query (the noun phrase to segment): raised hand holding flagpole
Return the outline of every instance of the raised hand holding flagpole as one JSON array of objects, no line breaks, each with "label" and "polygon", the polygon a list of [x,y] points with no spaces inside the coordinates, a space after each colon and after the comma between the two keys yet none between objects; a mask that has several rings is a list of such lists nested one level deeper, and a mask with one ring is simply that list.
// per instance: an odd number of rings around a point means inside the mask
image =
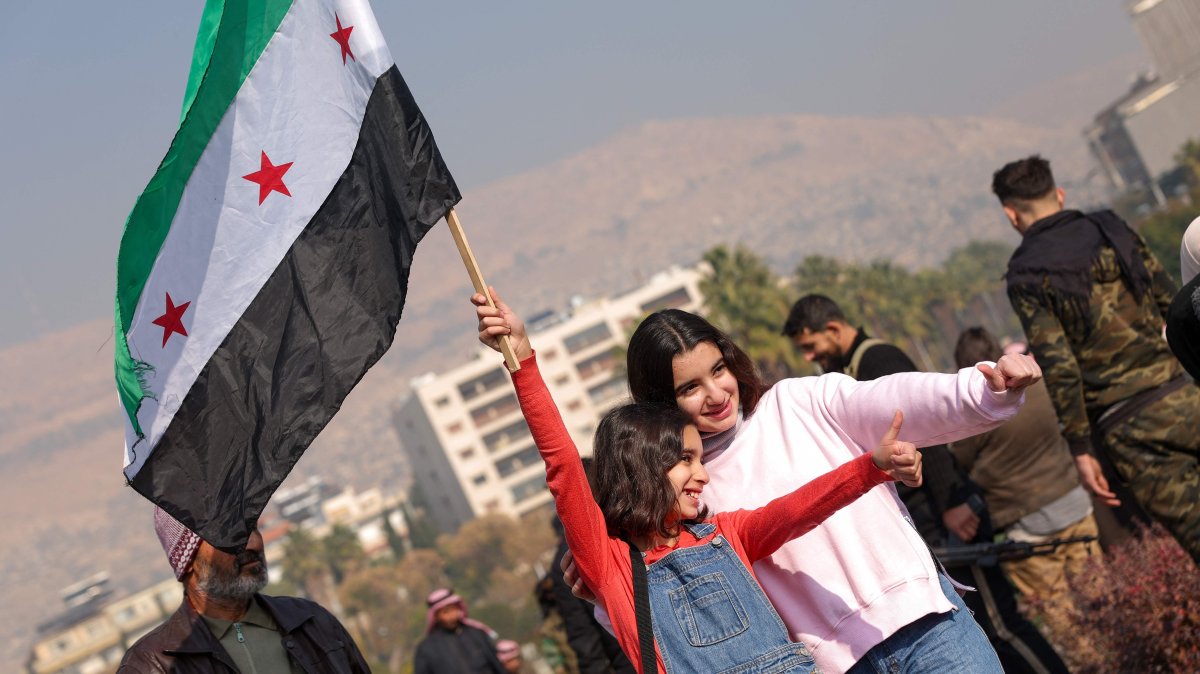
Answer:
[{"label": "raised hand holding flagpole", "polygon": [[[489,306],[496,308],[495,304],[467,240],[454,208],[450,207],[446,219],[475,290],[486,298]],[[515,372],[521,368],[508,336],[500,336],[500,348],[505,360],[506,365],[510,372]]]}]

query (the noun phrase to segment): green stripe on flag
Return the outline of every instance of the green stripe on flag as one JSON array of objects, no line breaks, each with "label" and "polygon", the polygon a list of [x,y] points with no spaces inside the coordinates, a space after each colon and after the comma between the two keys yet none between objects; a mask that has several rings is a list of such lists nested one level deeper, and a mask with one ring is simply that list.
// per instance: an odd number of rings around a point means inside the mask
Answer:
[{"label": "green stripe on flag", "polygon": [[180,124],[184,121],[206,72],[212,56],[217,30],[220,26],[220,21],[225,4],[225,0],[207,0],[202,16],[194,49],[192,63],[182,105]]},{"label": "green stripe on flag", "polygon": [[126,336],[143,289],[168,231],[186,185],[199,159],[229,106],[290,8],[292,0],[208,0],[202,17],[179,128],[163,161],[133,208],[126,222],[117,261],[115,372],[119,396],[135,431],[143,435],[135,413],[147,394],[139,378],[148,366],[135,360],[130,353]]}]

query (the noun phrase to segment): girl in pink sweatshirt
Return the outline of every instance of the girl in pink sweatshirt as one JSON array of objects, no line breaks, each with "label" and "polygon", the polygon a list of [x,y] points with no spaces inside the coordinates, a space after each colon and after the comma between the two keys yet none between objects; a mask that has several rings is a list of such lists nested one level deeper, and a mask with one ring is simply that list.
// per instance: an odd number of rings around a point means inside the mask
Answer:
[{"label": "girl in pink sweatshirt", "polygon": [[[1024,388],[1042,379],[1037,363],[1025,356],[1005,355],[997,364],[983,363],[951,375],[906,372],[862,383],[840,374],[784,380],[766,390],[749,358],[729,337],[699,316],[675,309],[654,313],[641,323],[629,344],[627,370],[633,399],[676,404],[688,414],[702,433],[710,481],[705,501],[716,510],[758,507],[786,490],[795,480],[804,481],[869,450],[872,435],[887,427],[892,410],[903,407],[908,418],[901,438],[922,446],[950,442],[995,428],[1018,412]],[[1000,665],[990,644],[930,555],[893,488],[877,487],[805,536],[789,542],[754,566],[758,580],[795,640],[808,645],[822,671],[1000,672]],[[579,578],[565,559],[568,584]],[[589,589],[580,581],[574,591],[586,597]]]},{"label": "girl in pink sweatshirt", "polygon": [[[811,656],[802,644],[794,643],[757,583],[750,566],[894,475],[913,485],[920,483],[920,458],[912,444],[895,442],[902,423],[898,411],[878,448],[804,484],[757,508],[709,516],[700,499],[709,479],[700,457],[703,451],[700,435],[688,414],[673,405],[637,403],[611,410],[599,424],[594,442],[597,500],[592,497],[579,455],[546,388],[519,319],[502,305],[503,317],[478,294],[473,299],[480,317],[481,341],[496,348],[495,332],[511,330],[521,369],[512,375],[521,407],[547,468],[547,481],[579,571],[609,615],[622,648],[641,671],[652,666],[657,671],[811,672],[814,668]],[[653,615],[652,629],[639,629],[634,606],[639,593]],[[644,586],[638,589],[637,573],[644,574]],[[642,646],[655,643],[655,653]]]}]

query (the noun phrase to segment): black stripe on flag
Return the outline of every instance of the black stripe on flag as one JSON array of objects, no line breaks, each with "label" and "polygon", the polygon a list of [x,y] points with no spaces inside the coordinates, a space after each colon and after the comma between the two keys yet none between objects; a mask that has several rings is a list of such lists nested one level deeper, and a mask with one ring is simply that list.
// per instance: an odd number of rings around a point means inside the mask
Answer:
[{"label": "black stripe on flag", "polygon": [[243,548],[269,499],[307,447],[338,410],[347,394],[391,345],[404,303],[413,252],[423,236],[461,197],[437,149],[431,131],[396,66],[381,75],[370,97],[353,157],[331,193],[195,381],[165,433],[131,485],[218,548],[236,552]]}]

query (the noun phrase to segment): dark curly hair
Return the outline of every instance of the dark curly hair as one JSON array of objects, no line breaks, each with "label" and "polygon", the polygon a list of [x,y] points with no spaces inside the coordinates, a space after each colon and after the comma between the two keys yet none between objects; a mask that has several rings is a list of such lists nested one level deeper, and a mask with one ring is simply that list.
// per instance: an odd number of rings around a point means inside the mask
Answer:
[{"label": "dark curly hair", "polygon": [[1057,188],[1050,166],[1050,162],[1035,154],[1026,158],[1008,163],[993,174],[992,190],[1003,205],[1021,209],[1027,208],[1030,202],[1037,201],[1050,195]]},{"label": "dark curly hair", "polygon": [[[677,530],[668,529],[665,522],[675,507],[677,496],[666,473],[680,461],[684,450],[682,438],[683,430],[692,423],[688,415],[673,404],[634,403],[618,407],[605,414],[598,426],[593,443],[594,456],[593,473],[595,497],[607,523],[609,534],[632,541],[655,534],[667,538],[677,534]],[[687,521],[702,521],[708,517],[707,509],[702,507],[696,519]]]},{"label": "dark curly hair", "polygon": [[676,309],[667,309],[650,314],[637,328],[631,338],[627,351],[627,375],[630,392],[635,401],[677,405],[673,371],[673,357],[690,351],[703,342],[713,343],[721,353],[727,367],[737,380],[742,414],[747,417],[751,415],[765,387],[753,362],[747,354],[735,344],[729,336],[698,315]]}]

